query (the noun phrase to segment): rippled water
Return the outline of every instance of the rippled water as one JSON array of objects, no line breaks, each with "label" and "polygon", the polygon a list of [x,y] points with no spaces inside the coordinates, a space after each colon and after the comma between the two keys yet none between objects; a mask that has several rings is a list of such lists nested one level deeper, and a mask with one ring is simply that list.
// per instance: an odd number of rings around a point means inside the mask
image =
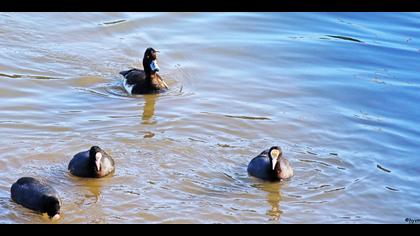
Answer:
[{"label": "rippled water", "polygon": [[[21,176],[33,176],[45,180],[56,188],[63,201],[63,217],[58,223],[404,223],[405,218],[419,218],[419,161],[420,120],[419,116],[420,14],[416,13],[0,13],[0,156],[0,223],[49,223],[45,218],[12,202],[10,198],[10,185]],[[119,71],[135,66],[140,68],[143,51],[150,46],[159,49],[160,72],[172,89],[166,94],[130,97],[122,89]],[[249,177],[245,170],[251,158],[272,145],[280,145],[295,170],[295,176],[291,181],[280,183],[266,183]],[[87,149],[92,145],[100,145],[114,157],[118,169],[113,177],[96,180],[79,179],[68,174],[66,165],[75,153]]]}]

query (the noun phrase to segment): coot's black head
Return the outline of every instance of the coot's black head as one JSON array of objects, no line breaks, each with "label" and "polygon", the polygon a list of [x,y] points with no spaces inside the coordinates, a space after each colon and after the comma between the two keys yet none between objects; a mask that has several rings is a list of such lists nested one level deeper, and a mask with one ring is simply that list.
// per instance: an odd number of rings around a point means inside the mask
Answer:
[{"label": "coot's black head", "polygon": [[92,146],[89,152],[89,157],[90,163],[93,168],[95,173],[99,173],[101,169],[101,163],[103,156],[103,151],[100,147],[96,146]]},{"label": "coot's black head", "polygon": [[47,196],[46,195],[44,205],[45,203],[45,209],[49,217],[54,219],[58,219],[60,216],[60,202],[58,198],[53,196]]},{"label": "coot's black head", "polygon": [[282,151],[280,147],[276,146],[274,146],[270,148],[268,155],[270,159],[272,165],[272,169],[274,170],[282,155]]},{"label": "coot's black head", "polygon": [[143,60],[143,64],[144,70],[146,73],[155,73],[159,71],[159,67],[157,63],[157,53],[158,51],[152,48],[147,48],[144,54]]}]

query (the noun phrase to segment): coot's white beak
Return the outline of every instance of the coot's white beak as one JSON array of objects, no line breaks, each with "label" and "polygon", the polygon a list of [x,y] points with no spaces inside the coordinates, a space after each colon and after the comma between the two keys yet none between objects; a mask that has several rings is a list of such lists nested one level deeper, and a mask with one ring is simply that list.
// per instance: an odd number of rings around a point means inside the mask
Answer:
[{"label": "coot's white beak", "polygon": [[150,65],[152,71],[156,72],[160,70],[159,66],[158,65],[156,60],[153,60]]},{"label": "coot's white beak", "polygon": [[96,157],[96,159],[95,163],[98,171],[100,170],[100,164],[102,156],[103,155],[99,152],[98,152],[95,157]]},{"label": "coot's white beak", "polygon": [[273,157],[272,160],[272,170],[274,170],[277,163],[278,159]]},{"label": "coot's white beak", "polygon": [[60,218],[60,214],[57,214],[53,216],[52,219],[54,221],[61,219]]},{"label": "coot's white beak", "polygon": [[278,159],[281,154],[282,153],[278,150],[276,149],[272,149],[274,150],[271,150],[270,154],[269,154],[272,160],[272,169],[274,170],[276,165],[278,161]]}]

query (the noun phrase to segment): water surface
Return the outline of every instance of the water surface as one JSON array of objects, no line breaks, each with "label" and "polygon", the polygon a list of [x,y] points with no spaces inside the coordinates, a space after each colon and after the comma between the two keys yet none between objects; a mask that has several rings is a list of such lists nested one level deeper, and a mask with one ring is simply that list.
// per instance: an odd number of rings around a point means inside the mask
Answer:
[{"label": "water surface", "polygon": [[[0,134],[0,223],[48,223],[46,219],[12,202],[10,198],[10,185],[21,176],[35,176],[53,185],[61,195],[63,202],[63,218],[57,223],[404,223],[405,218],[419,218],[419,161],[420,115],[419,110],[420,14],[416,13],[0,13]],[[132,67],[140,67],[144,49],[151,46],[160,50],[159,59],[161,73],[172,90],[165,94],[129,97],[122,88],[119,71]],[[295,170],[295,177],[290,181],[279,183],[265,183],[249,177],[245,170],[250,159],[272,145],[280,145]],[[75,153],[87,149],[92,145],[100,145],[114,157],[117,167],[114,177],[97,180],[87,180],[69,176],[66,165]]]}]

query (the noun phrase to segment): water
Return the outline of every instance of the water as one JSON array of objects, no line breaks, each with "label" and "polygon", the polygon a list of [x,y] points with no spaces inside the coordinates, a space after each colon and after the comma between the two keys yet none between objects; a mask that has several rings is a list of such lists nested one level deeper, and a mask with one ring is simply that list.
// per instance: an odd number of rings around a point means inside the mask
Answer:
[{"label": "water", "polygon": [[[63,218],[57,223],[405,223],[405,218],[419,218],[419,122],[420,14],[416,13],[0,13],[0,176],[0,223],[49,223],[45,218],[11,202],[9,188],[21,176],[32,176],[45,180],[56,188],[63,200]],[[160,50],[159,60],[161,74],[172,89],[166,94],[129,97],[122,88],[119,71],[132,67],[141,67],[141,58],[145,49],[150,46]],[[280,183],[267,183],[250,178],[245,171],[248,163],[256,154],[273,145],[280,145],[295,170],[295,176],[291,181]],[[75,153],[87,149],[92,145],[99,145],[114,157],[117,167],[114,177],[95,180],[78,179],[67,174],[67,164]]]}]

